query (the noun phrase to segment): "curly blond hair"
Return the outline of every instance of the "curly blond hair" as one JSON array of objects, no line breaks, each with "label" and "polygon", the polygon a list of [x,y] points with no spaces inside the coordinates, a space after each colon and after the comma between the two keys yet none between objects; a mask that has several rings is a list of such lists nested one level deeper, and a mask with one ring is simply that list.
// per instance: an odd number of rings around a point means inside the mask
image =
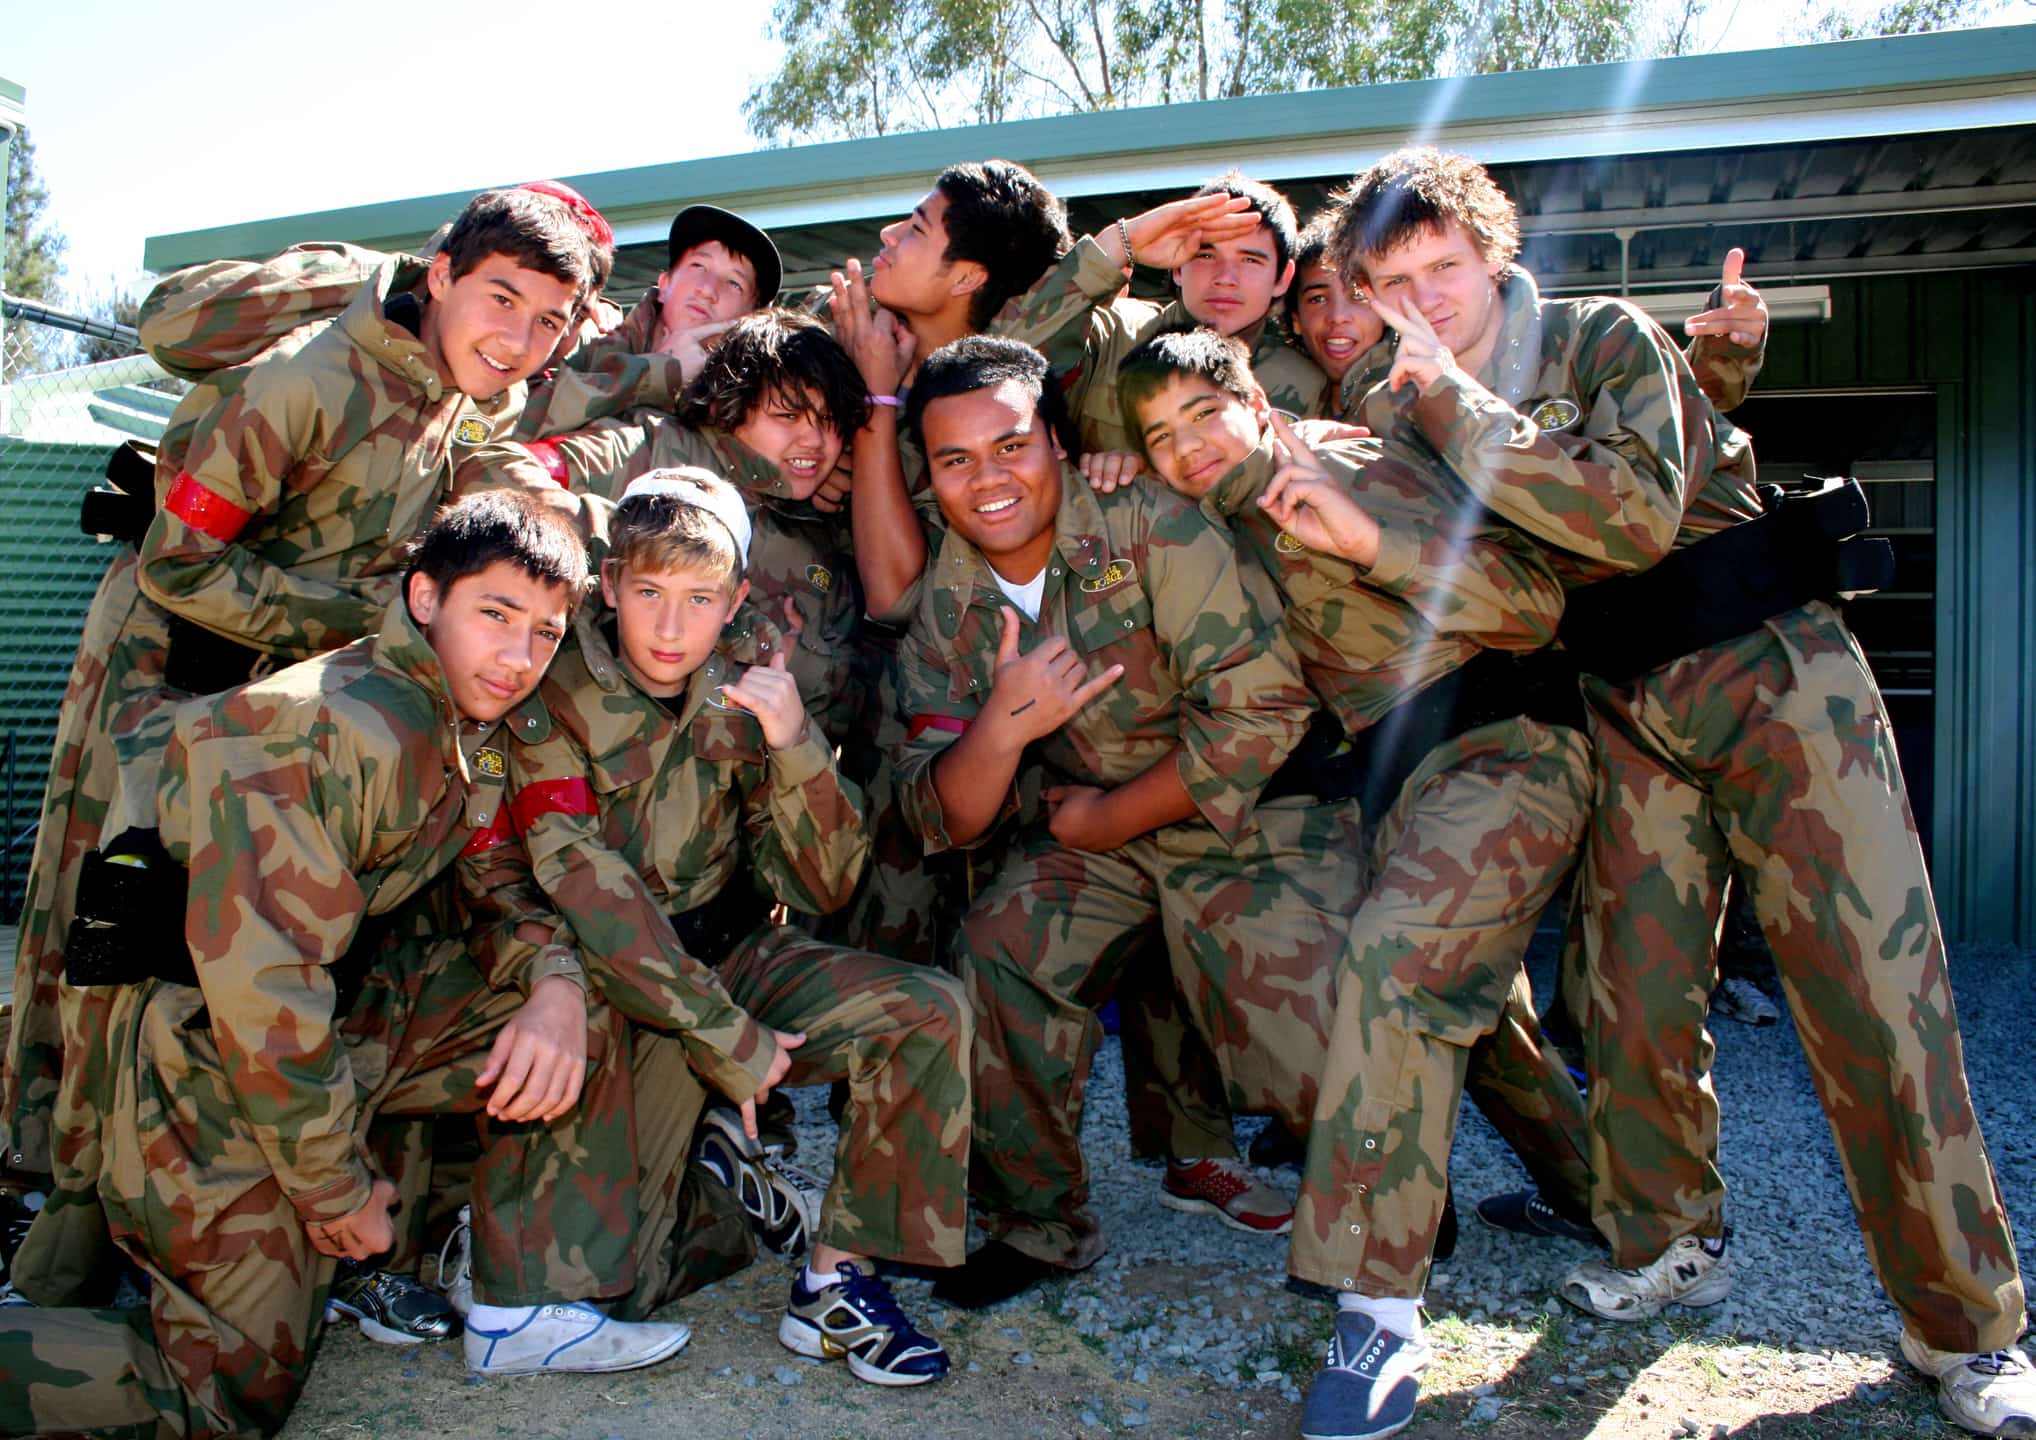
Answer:
[{"label": "curly blond hair", "polygon": [[1330,197],[1335,208],[1328,250],[1330,262],[1353,283],[1363,278],[1363,258],[1388,252],[1426,232],[1441,232],[1451,220],[1461,225],[1487,263],[1509,263],[1521,250],[1517,210],[1483,166],[1464,155],[1424,146],[1403,148],[1384,157]]}]

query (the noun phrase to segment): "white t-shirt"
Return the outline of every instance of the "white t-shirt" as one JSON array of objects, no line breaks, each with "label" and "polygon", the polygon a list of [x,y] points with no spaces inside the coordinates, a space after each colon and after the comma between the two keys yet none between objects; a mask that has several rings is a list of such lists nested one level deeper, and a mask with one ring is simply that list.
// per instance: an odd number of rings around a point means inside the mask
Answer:
[{"label": "white t-shirt", "polygon": [[992,569],[991,573],[999,588],[1028,619],[1037,621],[1042,600],[1046,572],[1044,566],[1031,580],[1023,584],[1013,584]]}]

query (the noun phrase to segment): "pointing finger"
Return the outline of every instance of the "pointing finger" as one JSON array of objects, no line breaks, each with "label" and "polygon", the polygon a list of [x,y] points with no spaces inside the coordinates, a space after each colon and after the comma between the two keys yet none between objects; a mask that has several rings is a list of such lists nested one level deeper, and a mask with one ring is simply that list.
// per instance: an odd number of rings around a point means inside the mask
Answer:
[{"label": "pointing finger", "polygon": [[1728,252],[1723,263],[1722,282],[1726,287],[1741,283],[1745,258],[1745,251],[1739,247],[1733,247]]}]

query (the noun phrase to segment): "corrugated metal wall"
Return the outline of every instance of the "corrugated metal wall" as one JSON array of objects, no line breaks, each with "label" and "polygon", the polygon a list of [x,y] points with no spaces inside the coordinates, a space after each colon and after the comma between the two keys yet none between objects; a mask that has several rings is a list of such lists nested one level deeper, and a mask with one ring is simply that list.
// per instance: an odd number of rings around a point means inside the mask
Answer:
[{"label": "corrugated metal wall", "polygon": [[1828,324],[1777,326],[1760,389],[1932,385],[1938,394],[1937,703],[1933,871],[1945,929],[1954,938],[2036,945],[2036,267],[1968,274],[1920,275],[1833,283],[1833,318]]}]

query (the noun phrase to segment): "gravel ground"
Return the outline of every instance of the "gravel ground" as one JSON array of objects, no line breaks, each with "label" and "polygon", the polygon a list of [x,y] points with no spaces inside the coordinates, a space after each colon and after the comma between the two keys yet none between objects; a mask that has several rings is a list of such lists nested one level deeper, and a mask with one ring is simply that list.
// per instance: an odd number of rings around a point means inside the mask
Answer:
[{"label": "gravel ground", "polygon": [[[679,1361],[628,1378],[482,1382],[462,1376],[455,1347],[403,1351],[336,1334],[286,1435],[539,1433],[592,1437],[665,1435],[680,1416],[690,1437],[1172,1434],[1291,1436],[1328,1327],[1329,1304],[1285,1290],[1282,1244],[1167,1212],[1152,1201],[1160,1170],[1128,1158],[1119,1056],[1112,1040],[1096,1062],[1084,1134],[1111,1252],[1091,1270],[994,1311],[969,1317],[933,1304],[923,1281],[899,1281],[900,1300],[956,1353],[957,1374],[927,1392],[881,1392],[790,1358],[770,1335],[788,1272],[764,1264],[676,1307],[697,1337]],[[1428,1299],[1437,1358],[1413,1436],[1789,1436],[1942,1434],[1928,1391],[1893,1358],[1898,1326],[1866,1263],[1832,1146],[1789,1020],[1766,1030],[1721,1021],[1714,1028],[1737,1288],[1725,1304],[1643,1327],[1598,1326],[1549,1298],[1566,1268],[1586,1252],[1565,1242],[1529,1243],[1487,1231],[1467,1214],[1457,1258],[1437,1271]],[[2036,1007],[2036,952],[1968,945],[1955,951],[1953,971],[1973,1088],[2019,1238],[2024,1272],[2036,1265],[2036,1148],[2028,1042]],[[1522,1183],[1522,1172],[1479,1114],[1466,1106],[1451,1173],[1467,1203]],[[824,1172],[833,1143],[822,1091],[799,1092],[802,1163]],[[1269,1177],[1290,1195],[1296,1180],[1290,1169]]]}]

